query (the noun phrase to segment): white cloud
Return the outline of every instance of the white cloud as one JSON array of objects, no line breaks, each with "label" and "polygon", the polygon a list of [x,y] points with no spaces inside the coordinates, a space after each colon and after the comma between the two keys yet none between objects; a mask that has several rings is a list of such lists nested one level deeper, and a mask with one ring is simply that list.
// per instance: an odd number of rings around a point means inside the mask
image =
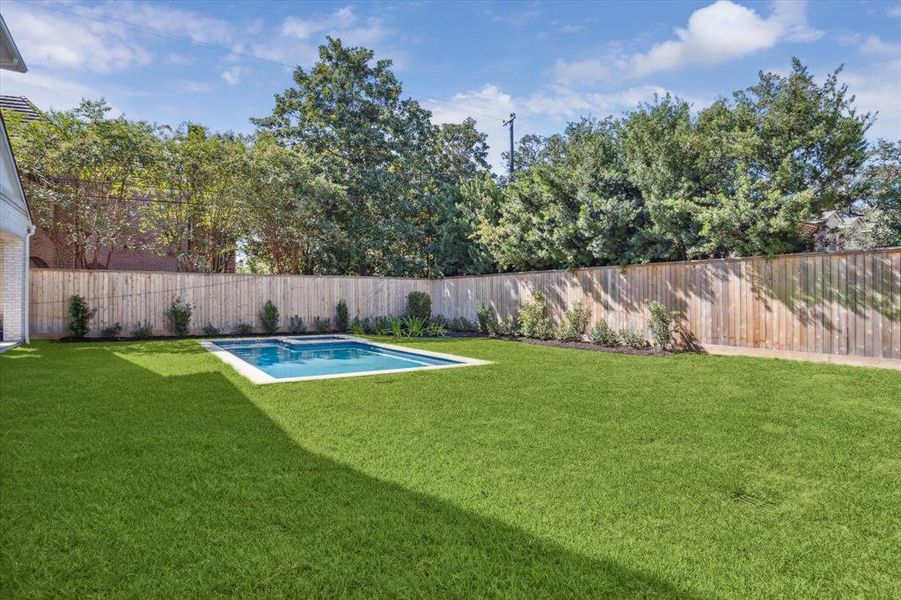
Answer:
[{"label": "white cloud", "polygon": [[433,123],[459,123],[469,117],[475,118],[477,128],[488,135],[489,153],[488,161],[498,169],[501,164],[501,153],[507,148],[509,135],[500,123],[518,109],[511,95],[502,91],[496,85],[486,84],[480,89],[467,91],[455,94],[450,100],[427,100],[421,103],[432,112]]},{"label": "white cloud", "polygon": [[718,0],[712,4],[697,10],[691,14],[686,27],[675,29],[675,38],[655,45],[650,50],[629,57],[623,67],[630,76],[640,78],[657,72],[677,70],[689,64],[713,65],[728,61],[772,46],[781,41],[811,41],[821,36],[821,32],[810,29],[806,23],[805,2],[777,2],[770,17],[764,18],[753,10],[729,0]]},{"label": "white cloud", "polygon": [[889,7],[886,12],[887,16],[894,18],[901,18],[901,4],[896,4],[896,5]]},{"label": "white cloud", "polygon": [[229,85],[233,86],[239,83],[244,72],[244,69],[238,65],[233,65],[220,73],[222,79],[226,81]]},{"label": "white cloud", "polygon": [[193,80],[183,80],[179,82],[178,87],[183,93],[195,94],[208,93],[214,90],[214,86],[212,84],[205,82]]},{"label": "white cloud", "polygon": [[894,56],[901,56],[901,44],[883,41],[877,34],[869,36],[860,44],[859,49],[862,53],[867,54]]},{"label": "white cloud", "polygon": [[104,73],[150,63],[151,53],[137,42],[122,28],[103,23],[84,21],[56,13],[34,10],[18,3],[10,3],[4,10],[4,15],[21,51],[26,58],[26,64],[49,66],[68,69],[82,69]]},{"label": "white cloud", "polygon": [[[0,71],[0,85],[4,94],[24,96],[31,100],[40,110],[66,110],[77,106],[83,98],[97,99],[103,95],[100,91],[92,87],[72,80],[45,75],[31,71],[23,74],[7,71]],[[113,107],[112,116],[122,114],[120,110]]]},{"label": "white cloud", "polygon": [[[901,70],[901,58],[896,58],[888,62],[877,64],[865,70],[843,72],[841,78],[848,86],[850,91],[855,97],[855,105],[860,111],[878,113],[876,122],[867,134],[871,139],[884,138],[891,140],[901,140],[901,104],[898,100],[901,96],[901,79],[897,75]],[[891,72],[896,76],[885,76]]]},{"label": "white cloud", "polygon": [[553,73],[558,81],[565,84],[578,83],[590,83],[609,80],[612,76],[612,71],[608,62],[599,60],[591,59],[579,61],[568,62],[562,59],[558,59],[553,69]]},{"label": "white cloud", "polygon": [[363,46],[377,50],[377,57],[388,57],[393,59],[397,68],[405,63],[406,55],[389,44],[394,35],[379,17],[360,17],[348,6],[330,13],[312,18],[287,17],[281,24],[278,35],[269,40],[251,45],[251,50],[255,57],[288,64],[305,64],[315,61],[318,55],[318,46],[324,42],[326,36],[338,38],[347,46]]},{"label": "white cloud", "polygon": [[13,34],[28,63],[72,70],[85,70],[103,73],[118,71],[150,63],[153,57],[152,46],[159,39],[148,32],[183,37],[198,43],[226,43],[232,36],[231,27],[224,21],[198,12],[180,9],[164,4],[117,2],[88,6],[71,4],[49,5],[10,3],[4,4],[4,15]]}]

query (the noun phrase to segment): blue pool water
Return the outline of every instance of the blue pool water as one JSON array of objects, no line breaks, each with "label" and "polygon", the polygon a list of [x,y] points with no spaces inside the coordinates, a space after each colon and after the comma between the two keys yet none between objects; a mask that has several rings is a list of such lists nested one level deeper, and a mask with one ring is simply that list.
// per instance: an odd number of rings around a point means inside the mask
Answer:
[{"label": "blue pool water", "polygon": [[215,342],[217,346],[231,353],[276,379],[345,374],[459,364],[463,362],[403,351],[398,351],[356,341],[340,341],[321,343],[292,344],[281,340],[249,340],[245,341]]}]

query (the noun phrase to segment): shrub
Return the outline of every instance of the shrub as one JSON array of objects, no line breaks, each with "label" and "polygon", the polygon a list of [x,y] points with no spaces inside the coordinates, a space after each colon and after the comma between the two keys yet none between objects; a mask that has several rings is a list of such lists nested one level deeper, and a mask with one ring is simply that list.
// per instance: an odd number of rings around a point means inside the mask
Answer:
[{"label": "shrub", "polygon": [[366,328],[363,322],[358,319],[354,319],[352,324],[350,330],[353,335],[364,335],[366,332]]},{"label": "shrub", "polygon": [[187,335],[189,331],[192,312],[192,306],[177,296],[171,303],[169,309],[164,313],[169,323],[173,334],[177,337],[183,337]]},{"label": "shrub", "polygon": [[255,330],[253,325],[245,322],[239,321],[235,325],[232,331],[232,335],[248,335],[254,333]]},{"label": "shrub", "polygon": [[494,336],[515,336],[518,332],[518,320],[517,315],[511,315],[503,320],[498,320],[490,324],[491,325],[490,334]]},{"label": "shrub", "polygon": [[595,344],[607,347],[613,347],[620,344],[620,340],[617,334],[613,329],[609,327],[605,321],[601,321],[593,327],[590,333],[591,342]]},{"label": "shrub", "polygon": [[220,335],[220,329],[209,323],[203,327],[202,331],[205,336],[211,337]]},{"label": "shrub", "polygon": [[627,328],[622,328],[617,334],[621,344],[630,347],[637,349],[641,349],[647,347],[647,342],[643,335],[638,331]]},{"label": "shrub", "polygon": [[315,316],[313,322],[313,330],[318,333],[327,332],[329,329],[332,320],[326,317]]},{"label": "shrub", "polygon": [[576,302],[571,310],[565,311],[563,324],[557,329],[557,338],[562,341],[582,341],[590,319],[590,310],[582,306],[581,302]]},{"label": "shrub", "polygon": [[390,335],[392,332],[390,319],[386,317],[376,317],[373,323],[372,332],[377,335]]},{"label": "shrub", "polygon": [[533,296],[533,300],[524,304],[521,309],[519,315],[519,328],[522,335],[528,337],[542,339],[550,339],[554,333],[554,327],[550,319],[548,306],[543,296],[540,292],[535,292]]},{"label": "shrub", "polygon": [[647,305],[650,315],[649,326],[652,338],[657,346],[664,350],[672,346],[675,338],[676,328],[676,323],[679,317],[678,311],[667,311],[665,306],[656,301],[648,300]]},{"label": "shrub", "polygon": [[348,330],[349,320],[349,313],[347,305],[345,301],[342,299],[338,301],[336,307],[335,322],[336,330],[340,332],[345,332]]},{"label": "shrub", "polygon": [[431,337],[445,337],[448,335],[448,331],[447,327],[443,324],[439,322],[433,322],[428,325],[427,330],[425,334]]},{"label": "shrub", "polygon": [[147,321],[136,324],[135,328],[132,331],[132,336],[138,339],[144,340],[150,338],[153,333],[153,329],[151,323]]},{"label": "shrub", "polygon": [[407,299],[406,315],[422,319],[427,322],[431,319],[431,299],[428,293],[417,291],[413,291],[408,294]]},{"label": "shrub", "polygon": [[278,331],[279,323],[279,312],[277,308],[271,300],[267,300],[260,313],[260,319],[263,331],[267,334],[271,335],[276,333]]},{"label": "shrub", "polygon": [[391,335],[397,337],[401,337],[404,333],[404,324],[401,318],[395,316],[391,316],[388,321]]},{"label": "shrub", "polygon": [[448,329],[452,331],[465,332],[473,332],[479,330],[479,325],[470,321],[464,317],[460,316],[449,321],[447,325]]},{"label": "shrub", "polygon": [[96,309],[89,309],[87,303],[83,297],[79,295],[74,295],[69,297],[68,311],[69,317],[68,324],[70,332],[73,338],[78,339],[83,339],[89,333],[89,321],[94,316]]},{"label": "shrub", "polygon": [[487,335],[496,329],[496,317],[493,309],[483,303],[480,303],[477,310],[478,328],[479,332]]},{"label": "shrub", "polygon": [[101,337],[111,338],[118,337],[122,329],[121,323],[117,322],[110,326],[105,327],[101,329]]},{"label": "shrub", "polygon": [[408,337],[423,337],[427,331],[428,323],[426,319],[408,314],[403,320],[405,335]]},{"label": "shrub", "polygon": [[306,331],[306,327],[302,318],[298,315],[292,315],[289,319],[289,329],[290,333],[295,334],[301,334]]}]

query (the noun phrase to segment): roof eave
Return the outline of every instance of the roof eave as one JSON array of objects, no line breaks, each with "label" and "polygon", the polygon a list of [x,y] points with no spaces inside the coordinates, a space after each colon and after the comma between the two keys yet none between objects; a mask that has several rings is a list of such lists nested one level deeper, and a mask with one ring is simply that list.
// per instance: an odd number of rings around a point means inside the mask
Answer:
[{"label": "roof eave", "polygon": [[0,45],[4,58],[0,63],[0,68],[7,70],[23,73],[27,72],[28,69],[2,16],[0,16]]}]

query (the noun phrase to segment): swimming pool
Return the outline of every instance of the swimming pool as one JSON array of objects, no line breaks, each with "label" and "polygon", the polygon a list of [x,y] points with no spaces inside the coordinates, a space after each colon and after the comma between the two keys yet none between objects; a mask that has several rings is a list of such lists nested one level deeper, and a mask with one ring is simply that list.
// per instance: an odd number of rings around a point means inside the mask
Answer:
[{"label": "swimming pool", "polygon": [[238,339],[202,342],[206,348],[255,383],[270,383],[322,379],[468,366],[488,363],[480,360],[372,342],[349,336],[329,335],[321,336]]}]

